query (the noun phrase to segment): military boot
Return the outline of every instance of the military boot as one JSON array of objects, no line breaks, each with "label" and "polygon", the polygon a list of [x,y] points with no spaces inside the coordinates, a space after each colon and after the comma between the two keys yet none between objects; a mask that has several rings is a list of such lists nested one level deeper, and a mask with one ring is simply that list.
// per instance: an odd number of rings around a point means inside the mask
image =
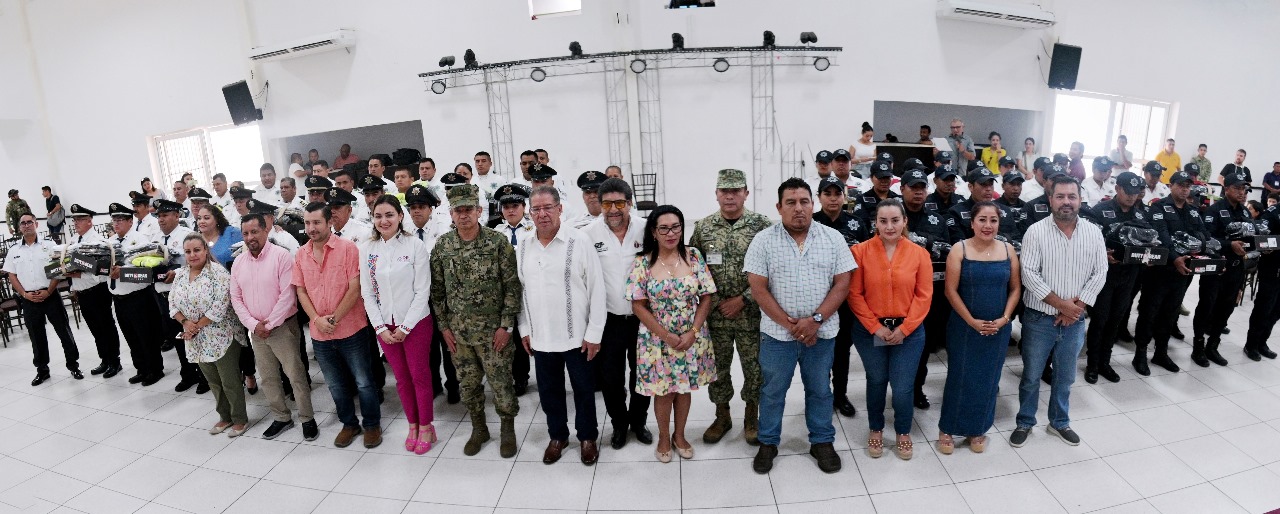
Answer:
[{"label": "military boot", "polygon": [[501,419],[500,440],[500,454],[502,458],[510,458],[515,456],[517,452],[517,444],[515,434],[513,418],[505,417]]},{"label": "military boot", "polygon": [[482,410],[480,413],[471,413],[471,418],[473,426],[473,430],[469,440],[465,443],[463,451],[465,456],[473,456],[479,453],[483,444],[491,439],[486,420],[485,414]]},{"label": "military boot", "polygon": [[1196,336],[1193,340],[1193,349],[1191,355],[1192,361],[1201,367],[1209,367],[1209,362],[1205,355],[1205,340],[1203,336]]},{"label": "military boot", "polygon": [[1221,356],[1218,350],[1220,343],[1220,336],[1210,336],[1205,346],[1204,353],[1204,357],[1215,364],[1222,366],[1226,366],[1228,362],[1225,358]]},{"label": "military boot", "polygon": [[716,416],[714,421],[708,428],[704,434],[704,443],[713,444],[720,441],[732,427],[732,423],[730,415],[730,409],[728,403],[721,403],[716,405]]},{"label": "military boot", "polygon": [[759,410],[758,403],[752,402],[748,402],[746,405],[744,420],[744,438],[749,445],[759,445],[758,435],[759,417]]},{"label": "military boot", "polygon": [[1150,375],[1146,350],[1147,350],[1147,344],[1137,344],[1132,362],[1133,368],[1139,375],[1146,376]]}]

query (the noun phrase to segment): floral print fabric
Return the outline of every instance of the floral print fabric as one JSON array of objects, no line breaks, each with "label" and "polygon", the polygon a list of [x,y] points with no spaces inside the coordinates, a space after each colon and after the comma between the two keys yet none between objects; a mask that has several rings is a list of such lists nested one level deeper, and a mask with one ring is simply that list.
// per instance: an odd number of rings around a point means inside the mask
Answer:
[{"label": "floral print fabric", "polygon": [[230,301],[230,273],[223,267],[210,262],[194,280],[190,279],[190,267],[184,266],[175,272],[172,289],[169,296],[170,316],[181,312],[185,318],[195,321],[207,316],[213,323],[202,329],[193,339],[185,341],[188,359],[194,363],[213,363],[223,356],[230,344],[234,342],[240,326],[233,313]]},{"label": "floral print fabric", "polygon": [[[677,352],[653,334],[642,324],[639,329],[636,370],[637,374],[636,392],[649,396],[659,396],[674,393],[688,393],[717,379],[712,345],[705,322],[692,345],[687,351]],[[648,309],[663,327],[677,334],[688,332],[692,327],[701,296],[717,292],[715,284],[700,253],[695,248],[689,248],[689,261],[694,273],[685,277],[661,279],[652,276],[648,256],[637,256],[627,280],[625,293],[627,301],[648,299]]]}]

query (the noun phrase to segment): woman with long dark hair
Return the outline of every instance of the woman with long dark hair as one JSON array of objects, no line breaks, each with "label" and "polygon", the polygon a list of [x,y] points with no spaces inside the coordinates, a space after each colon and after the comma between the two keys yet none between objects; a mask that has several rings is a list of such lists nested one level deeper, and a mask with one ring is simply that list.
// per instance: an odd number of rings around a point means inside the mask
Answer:
[{"label": "woman with long dark hair", "polygon": [[874,135],[874,131],[871,125],[867,122],[863,122],[861,126],[861,137],[850,145],[849,152],[852,155],[851,162],[854,171],[861,178],[870,178],[870,168],[876,157],[877,148],[873,141]]},{"label": "woman with long dark hair", "polygon": [[[636,357],[636,392],[654,397],[655,418],[659,426],[659,437],[655,454],[662,463],[670,462],[672,447],[683,459],[692,459],[694,451],[684,434],[691,403],[691,392],[715,380],[716,374],[712,345],[706,323],[711,307],[710,295],[716,292],[716,287],[699,250],[684,246],[684,217],[679,209],[669,204],[658,207],[649,214],[645,229],[642,250],[637,256],[626,284],[626,297],[633,302],[633,311],[641,322]],[[673,408],[675,413],[674,432],[671,427]]]},{"label": "woman with long dark hair", "polygon": [[153,199],[171,200],[170,194],[167,190],[155,188],[152,181],[149,177],[144,177],[140,182],[140,191]]}]

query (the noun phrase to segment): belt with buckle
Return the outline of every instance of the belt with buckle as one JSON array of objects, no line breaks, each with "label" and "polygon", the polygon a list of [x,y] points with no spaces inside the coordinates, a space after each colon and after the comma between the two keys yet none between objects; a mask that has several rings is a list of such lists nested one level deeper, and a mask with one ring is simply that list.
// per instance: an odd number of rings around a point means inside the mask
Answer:
[{"label": "belt with buckle", "polygon": [[879,323],[883,326],[888,328],[893,329],[899,326],[904,322],[905,318],[901,317],[895,318],[880,318]]}]

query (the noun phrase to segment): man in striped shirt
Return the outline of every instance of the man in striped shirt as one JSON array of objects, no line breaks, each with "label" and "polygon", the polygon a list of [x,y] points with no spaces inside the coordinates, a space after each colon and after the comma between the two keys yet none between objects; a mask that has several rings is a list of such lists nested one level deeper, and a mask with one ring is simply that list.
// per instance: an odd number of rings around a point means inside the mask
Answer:
[{"label": "man in striped shirt", "polygon": [[1019,389],[1020,408],[1017,417],[1017,427],[1010,437],[1011,446],[1022,447],[1035,424],[1039,397],[1039,379],[1049,359],[1056,371],[1051,385],[1048,432],[1072,446],[1079,445],[1080,438],[1070,429],[1068,412],[1070,388],[1075,378],[1075,365],[1085,340],[1085,309],[1094,304],[1105,282],[1107,272],[1106,249],[1101,231],[1094,223],[1079,223],[1080,184],[1069,176],[1057,175],[1049,182],[1047,194],[1052,215],[1030,226],[1024,235],[1021,259],[1021,276],[1025,287],[1024,300],[1022,355],[1024,367]]}]

